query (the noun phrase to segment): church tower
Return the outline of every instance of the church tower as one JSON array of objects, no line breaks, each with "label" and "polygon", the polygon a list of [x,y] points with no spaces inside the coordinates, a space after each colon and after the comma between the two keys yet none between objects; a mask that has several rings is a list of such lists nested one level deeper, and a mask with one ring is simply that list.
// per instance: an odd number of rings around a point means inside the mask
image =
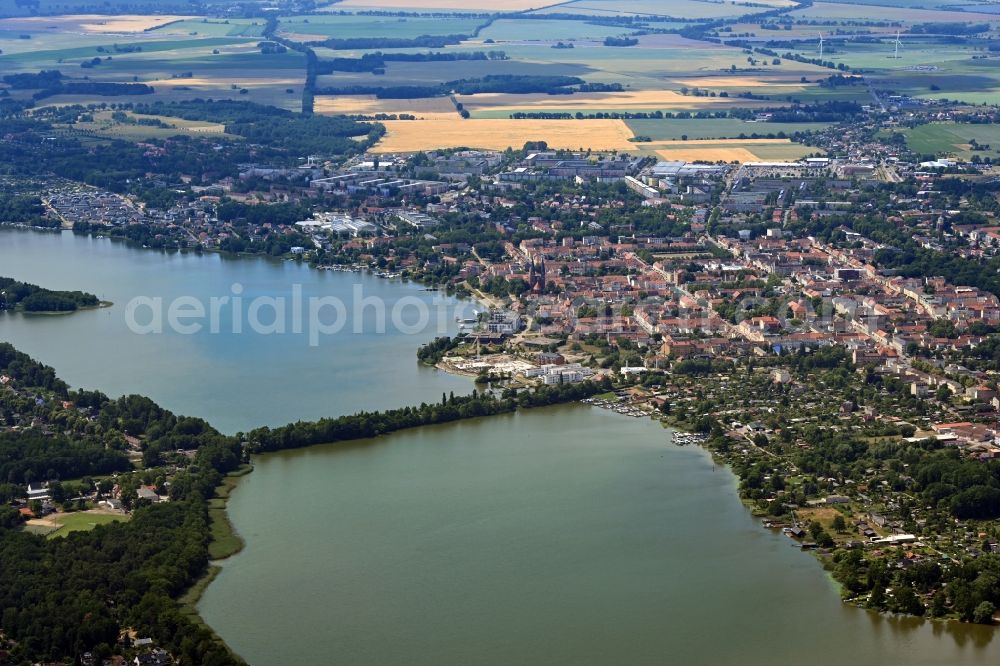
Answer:
[{"label": "church tower", "polygon": [[544,293],[546,286],[546,272],[544,260],[540,258],[537,260],[533,260],[529,269],[529,286],[532,293],[536,294],[540,294]]}]

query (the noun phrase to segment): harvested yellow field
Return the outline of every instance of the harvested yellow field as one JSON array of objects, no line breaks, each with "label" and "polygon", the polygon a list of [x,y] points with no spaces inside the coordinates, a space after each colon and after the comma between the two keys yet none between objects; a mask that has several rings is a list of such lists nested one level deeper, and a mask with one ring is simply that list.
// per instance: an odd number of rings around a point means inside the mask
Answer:
[{"label": "harvested yellow field", "polygon": [[314,101],[314,109],[316,113],[339,115],[409,114],[421,119],[445,119],[457,121],[460,117],[453,103],[447,98],[393,99],[380,99],[372,95],[356,95],[352,96],[317,96]]},{"label": "harvested yellow field", "polygon": [[465,147],[484,149],[503,150],[509,147],[520,148],[528,141],[546,141],[552,149],[635,150],[637,146],[629,141],[633,134],[622,120],[535,120],[479,119],[461,120],[456,115],[453,119],[434,119],[410,121],[388,121],[383,123],[388,131],[373,152],[389,153]]},{"label": "harvested yellow field", "polygon": [[710,139],[681,141],[661,141],[642,144],[644,150],[650,150],[664,159],[671,160],[722,162],[789,161],[797,160],[813,152],[814,148],[794,143],[787,139],[734,139],[728,140]]},{"label": "harvested yellow field", "polygon": [[678,160],[690,162],[702,161],[707,162],[741,162],[739,163],[762,161],[759,157],[745,148],[737,147],[728,148],[712,147],[699,148],[695,147],[689,148],[679,147],[674,149],[662,150],[657,150],[656,154],[666,160]]},{"label": "harvested yellow field", "polygon": [[698,107],[732,103],[729,98],[684,96],[677,92],[668,90],[644,90],[634,91],[599,93],[578,93],[570,95],[485,93],[457,97],[471,112],[540,108],[555,110],[647,109],[652,108],[683,108]]},{"label": "harvested yellow field", "polygon": [[337,11],[350,8],[419,10],[426,9],[471,10],[479,12],[518,12],[533,9],[540,9],[551,5],[558,4],[559,0],[506,0],[500,3],[490,0],[343,0],[323,9]]},{"label": "harvested yellow field", "polygon": [[21,17],[0,20],[0,28],[12,30],[30,30],[51,29],[67,32],[114,33],[138,33],[175,21],[196,18],[191,16],[161,15],[153,16],[131,15],[112,16],[102,15],[67,15],[51,17]]},{"label": "harvested yellow field", "polygon": [[792,81],[786,78],[763,78],[751,76],[744,77],[738,76],[705,76],[705,77],[686,79],[674,79],[678,83],[695,88],[744,88],[767,87],[792,87],[799,88],[803,87],[802,81]]}]

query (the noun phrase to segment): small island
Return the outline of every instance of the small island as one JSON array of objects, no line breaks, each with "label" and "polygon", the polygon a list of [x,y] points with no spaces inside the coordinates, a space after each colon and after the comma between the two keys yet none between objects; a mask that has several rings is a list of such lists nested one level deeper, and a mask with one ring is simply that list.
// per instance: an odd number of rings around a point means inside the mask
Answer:
[{"label": "small island", "polygon": [[110,303],[101,301],[95,295],[80,291],[55,291],[43,288],[37,285],[17,281],[11,278],[0,277],[0,311],[19,311],[38,314],[69,313],[82,309],[89,309],[109,306]]}]

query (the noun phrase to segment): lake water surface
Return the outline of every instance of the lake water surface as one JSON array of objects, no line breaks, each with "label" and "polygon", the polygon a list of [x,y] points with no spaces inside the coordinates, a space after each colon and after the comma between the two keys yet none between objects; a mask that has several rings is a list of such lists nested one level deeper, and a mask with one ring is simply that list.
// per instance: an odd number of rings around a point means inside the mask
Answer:
[{"label": "lake water surface", "polygon": [[[130,393],[147,395],[174,412],[204,417],[217,427],[230,433],[255,427],[439,400],[442,392],[469,393],[473,382],[418,365],[415,354],[418,345],[436,337],[440,311],[445,329],[454,330],[456,301],[418,286],[364,274],[317,271],[301,263],[205,254],[145,250],[114,240],[54,233],[0,229],[0,275],[55,289],[84,290],[114,303],[113,307],[58,316],[10,314],[0,315],[0,337],[51,366],[74,387],[98,388],[112,396]],[[230,308],[222,308],[218,334],[212,334],[207,322],[199,334],[187,335],[171,331],[164,313],[164,334],[136,334],[127,326],[126,305],[136,297],[163,299],[162,311],[180,296],[208,304],[211,298],[231,297],[236,283],[242,288],[245,333],[234,334]],[[286,321],[291,319],[292,285],[301,285],[303,300],[333,296],[347,305],[347,323],[339,334],[318,336],[319,346],[309,346],[308,324],[296,335],[288,321],[285,334],[259,334],[249,331],[248,304],[258,296],[286,299]],[[386,333],[376,335],[377,311],[368,306],[356,320],[352,305],[356,286],[368,297],[386,304]],[[414,302],[424,303],[434,316],[417,334],[408,335],[409,325],[418,323]],[[150,308],[141,308],[134,318],[139,325],[152,322]],[[409,306],[396,308],[403,327],[393,327],[391,313],[404,298]],[[332,324],[336,315],[331,309],[320,320]],[[258,318],[268,324],[273,317],[263,310]],[[355,322],[361,322],[362,334],[354,334]],[[472,302],[461,304],[471,312]]]},{"label": "lake water surface", "polygon": [[200,603],[202,615],[234,649],[255,664],[324,663],[363,664],[845,664],[996,664],[1000,648],[991,628],[884,617],[843,605],[815,558],[798,550],[789,538],[763,529],[738,500],[734,477],[699,448],[673,446],[661,425],[578,404],[397,433],[382,439],[260,456],[228,503],[233,522],[248,543],[244,551],[226,562]]},{"label": "lake water surface", "polygon": [[[398,433],[378,440],[260,456],[229,501],[232,520],[247,543],[209,587],[199,606],[206,620],[250,663],[266,665],[298,663],[389,664],[997,664],[1000,646],[991,628],[879,616],[845,606],[814,558],[797,550],[789,539],[761,528],[738,501],[734,477],[700,449],[674,447],[660,425],[576,404]],[[299,283],[305,295],[350,297],[356,283],[391,304],[409,296],[428,302],[435,296],[419,287],[363,275],[317,272],[297,263],[142,250],[105,239],[0,230],[0,274],[58,289],[83,289],[115,303],[113,308],[64,316],[0,315],[0,337],[52,366],[73,385],[98,388],[110,394],[144,393],[177,412],[203,416],[226,431],[435,400],[445,391],[468,392],[470,382],[417,366],[413,350],[436,332],[331,335],[312,348],[301,335],[207,334],[136,335],[125,324],[124,307],[135,296],[222,296],[238,281],[248,295],[282,296]]]}]

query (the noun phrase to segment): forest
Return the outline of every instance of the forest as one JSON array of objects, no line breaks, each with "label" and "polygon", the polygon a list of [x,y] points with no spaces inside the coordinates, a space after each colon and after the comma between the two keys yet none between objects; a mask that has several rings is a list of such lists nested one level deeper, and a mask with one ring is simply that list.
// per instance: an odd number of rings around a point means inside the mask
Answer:
[{"label": "forest", "polygon": [[71,312],[83,307],[96,307],[99,303],[98,298],[92,294],[79,291],[53,291],[31,284],[17,281],[10,278],[0,277],[0,311],[5,310],[21,309],[27,312]]},{"label": "forest", "polygon": [[33,94],[32,98],[37,101],[57,95],[86,95],[109,96],[138,95],[147,95],[155,93],[154,88],[145,84],[137,83],[89,82],[78,82],[62,83],[42,89]]},{"label": "forest", "polygon": [[240,663],[209,631],[181,612],[175,599],[207,571],[209,533],[206,501],[224,474],[236,468],[242,460],[239,441],[219,434],[201,420],[177,417],[147,399],[134,396],[112,401],[98,392],[72,392],[52,371],[5,343],[0,343],[0,374],[14,378],[14,388],[0,389],[0,398],[23,396],[39,409],[39,419],[55,419],[63,408],[59,398],[77,401],[77,406],[97,417],[98,428],[88,418],[82,421],[92,434],[47,435],[35,429],[5,432],[0,438],[0,472],[21,482],[31,475],[37,480],[122,471],[130,467],[123,454],[105,445],[126,430],[146,438],[148,447],[198,447],[193,461],[173,479],[170,503],[137,505],[130,521],[110,524],[51,540],[18,529],[20,516],[5,507],[0,516],[0,633],[12,643],[4,646],[13,662],[76,661],[85,650],[104,658],[120,652],[119,638],[126,627],[148,637],[186,663],[223,666]]},{"label": "forest", "polygon": [[51,220],[43,216],[44,208],[41,201],[37,196],[27,195],[19,195],[11,193],[0,192],[0,224],[20,224],[39,227],[49,227],[60,226],[58,220]]}]

